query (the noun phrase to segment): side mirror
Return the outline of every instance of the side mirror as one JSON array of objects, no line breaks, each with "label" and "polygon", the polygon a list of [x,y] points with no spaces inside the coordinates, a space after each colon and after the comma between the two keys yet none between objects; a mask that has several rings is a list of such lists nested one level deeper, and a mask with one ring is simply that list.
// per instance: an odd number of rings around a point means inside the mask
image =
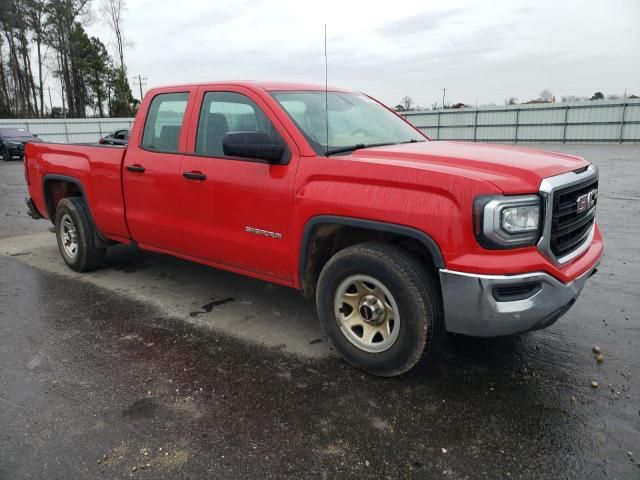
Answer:
[{"label": "side mirror", "polygon": [[230,132],[225,135],[223,141],[223,151],[226,156],[231,156],[266,160],[270,163],[279,164],[286,163],[285,158],[285,153],[286,149],[284,145],[279,143],[274,143],[270,136],[263,132],[247,131],[245,132]]}]

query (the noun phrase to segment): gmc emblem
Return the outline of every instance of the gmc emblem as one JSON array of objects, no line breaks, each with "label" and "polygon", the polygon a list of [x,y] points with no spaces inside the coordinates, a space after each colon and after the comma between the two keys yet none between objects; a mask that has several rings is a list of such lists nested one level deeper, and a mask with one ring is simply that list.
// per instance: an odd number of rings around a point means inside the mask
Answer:
[{"label": "gmc emblem", "polygon": [[586,194],[582,195],[577,198],[576,205],[576,212],[581,213],[592,208],[595,204],[597,199],[598,190],[594,189]]}]

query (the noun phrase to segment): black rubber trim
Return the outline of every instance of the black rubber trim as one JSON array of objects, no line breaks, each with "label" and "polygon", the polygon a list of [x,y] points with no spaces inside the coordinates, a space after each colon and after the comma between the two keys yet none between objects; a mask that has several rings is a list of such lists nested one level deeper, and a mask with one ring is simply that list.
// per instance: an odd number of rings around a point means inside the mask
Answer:
[{"label": "black rubber trim", "polygon": [[115,243],[103,236],[97,227],[92,214],[90,205],[84,189],[82,183],[76,178],[63,175],[53,174],[46,174],[42,180],[42,190],[45,201],[45,206],[51,222],[55,227],[55,215],[53,215],[53,205],[51,205],[51,200],[46,194],[45,186],[47,181],[52,180],[58,180],[70,182],[78,186],[86,205],[89,218],[92,227],[95,233],[94,235],[99,245],[104,246],[112,245]]},{"label": "black rubber trim", "polygon": [[43,217],[37,209],[31,198],[26,198],[25,201],[28,207],[29,211],[29,216],[34,219],[42,219]]},{"label": "black rubber trim", "polygon": [[517,284],[498,286],[494,286],[492,293],[495,300],[501,302],[517,301],[527,299],[539,292],[542,288],[542,283],[538,281],[539,282],[525,282]]},{"label": "black rubber trim", "polygon": [[538,323],[531,327],[529,331],[534,331],[544,329],[550,326],[556,322],[560,318],[567,313],[576,301],[575,297],[567,304],[561,307],[555,311],[550,314]]},{"label": "black rubber trim", "polygon": [[303,279],[306,266],[308,249],[310,237],[315,227],[324,224],[336,224],[363,228],[405,236],[416,239],[424,245],[428,250],[436,268],[440,269],[445,268],[445,264],[440,249],[434,240],[427,234],[419,230],[410,227],[389,223],[350,217],[346,217],[327,215],[321,215],[310,218],[305,225],[303,233],[299,261],[299,277],[301,284]]},{"label": "black rubber trim", "polygon": [[156,150],[140,146],[139,149],[150,153],[163,154],[169,154],[194,157],[206,159],[217,159],[222,160],[235,161],[273,165],[289,165],[291,158],[291,150],[288,145],[284,154],[283,153],[283,158],[287,156],[286,161],[278,162],[272,162],[264,159],[226,156],[216,156],[200,154],[194,152],[170,151]]},{"label": "black rubber trim", "polygon": [[43,196],[45,200],[45,207],[49,216],[50,221],[55,224],[55,216],[53,215],[54,207],[51,203],[51,199],[47,196],[45,187],[47,181],[53,180],[66,181],[74,184],[78,186],[86,203],[88,212],[93,226],[96,232],[98,231],[95,224],[89,203],[82,184],[78,179],[64,175],[48,174],[43,177],[42,186]]}]

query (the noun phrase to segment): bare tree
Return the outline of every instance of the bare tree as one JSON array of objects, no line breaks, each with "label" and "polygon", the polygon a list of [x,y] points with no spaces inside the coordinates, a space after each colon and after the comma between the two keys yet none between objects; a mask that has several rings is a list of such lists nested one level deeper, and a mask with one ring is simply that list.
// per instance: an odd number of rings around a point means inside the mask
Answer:
[{"label": "bare tree", "polygon": [[7,113],[18,113],[28,116],[38,116],[38,107],[36,90],[31,65],[31,60],[28,35],[28,27],[25,21],[25,12],[26,8],[24,0],[13,0],[0,3],[0,31],[6,40],[7,50],[7,79],[3,78],[4,85],[6,85],[9,100]]},{"label": "bare tree", "polygon": [[505,100],[505,105],[516,105],[517,103],[517,98],[515,97],[509,97],[509,98]]},{"label": "bare tree", "polygon": [[[77,117],[85,117],[89,108],[104,114],[103,108],[111,78],[118,78],[118,101],[130,115],[132,95],[122,68],[112,74],[112,61],[101,41],[88,35],[83,26],[87,24],[91,10],[91,0],[0,0],[0,115],[35,117],[45,115],[44,94],[47,69],[59,81],[62,98],[62,107],[57,107],[57,111]],[[119,49],[120,59],[124,62],[120,15],[118,22],[117,38],[121,45]],[[125,8],[121,0],[118,7],[121,11]],[[52,115],[55,108],[51,105]]]},{"label": "bare tree", "polygon": [[551,102],[555,98],[552,92],[548,89],[545,89],[541,91],[539,95],[539,99],[546,102]]},{"label": "bare tree", "polygon": [[45,108],[44,107],[44,73],[43,69],[46,56],[46,52],[42,53],[42,47],[47,33],[48,25],[46,19],[46,13],[49,6],[48,0],[26,0],[26,18],[27,24],[32,33],[33,40],[36,45],[38,72],[38,87],[40,106],[40,114],[44,117]]},{"label": "bare tree", "polygon": [[403,107],[405,111],[411,110],[412,106],[416,103],[415,102],[412,97],[406,96],[404,97],[403,97],[400,103]]},{"label": "bare tree", "polygon": [[112,31],[115,37],[120,70],[125,71],[124,52],[124,48],[127,44],[123,31],[123,14],[127,9],[126,0],[103,0],[100,9],[104,21]]},{"label": "bare tree", "polygon": [[[83,35],[82,20],[90,9],[90,0],[51,0],[47,12],[47,20],[51,31],[45,36],[47,45],[51,47],[56,53],[57,68],[53,72],[54,76],[60,78],[62,93],[66,101],[69,114],[81,118],[86,116],[86,89],[80,74],[82,59],[85,53],[83,45],[84,41]],[[63,112],[65,106],[63,101]]]}]

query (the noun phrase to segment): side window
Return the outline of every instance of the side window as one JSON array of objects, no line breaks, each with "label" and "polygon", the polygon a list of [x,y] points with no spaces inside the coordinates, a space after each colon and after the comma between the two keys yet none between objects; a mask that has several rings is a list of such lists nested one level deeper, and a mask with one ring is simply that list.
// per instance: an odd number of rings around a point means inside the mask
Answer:
[{"label": "side window", "polygon": [[208,156],[225,157],[223,149],[223,141],[226,134],[232,132],[245,132],[250,131],[267,133],[275,143],[284,144],[283,140],[268,118],[256,103],[244,95],[230,92],[206,92],[204,97],[199,119],[196,142],[196,153]]},{"label": "side window", "polygon": [[142,147],[163,152],[177,152],[179,143],[180,133],[183,122],[184,115],[188,101],[188,93],[171,93],[158,95],[152,100],[147,117],[142,140]]}]

